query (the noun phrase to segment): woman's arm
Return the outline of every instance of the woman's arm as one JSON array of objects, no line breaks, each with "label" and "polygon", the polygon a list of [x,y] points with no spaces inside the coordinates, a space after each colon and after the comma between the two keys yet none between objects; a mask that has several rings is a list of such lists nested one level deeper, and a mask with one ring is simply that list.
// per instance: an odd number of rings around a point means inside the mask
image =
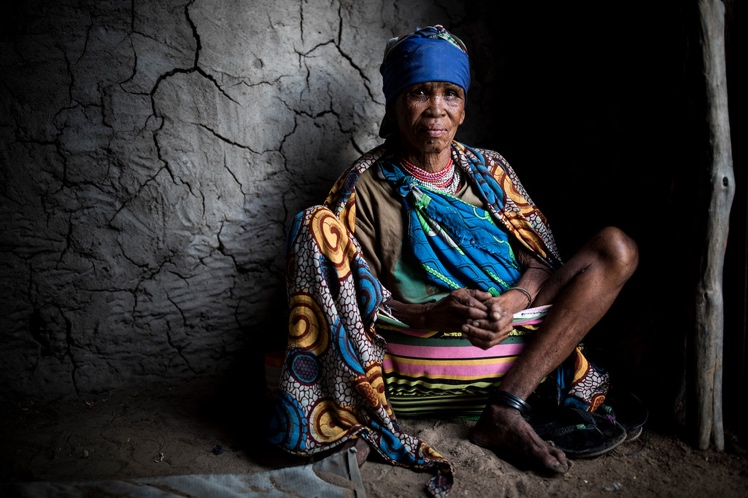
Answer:
[{"label": "woman's arm", "polygon": [[541,290],[554,271],[535,258],[531,252],[522,246],[513,248],[522,272],[518,281],[513,286],[498,297],[492,297],[482,302],[487,308],[486,318],[474,319],[467,322],[460,329],[465,337],[469,339],[473,345],[486,349],[500,343],[507,338],[513,327],[513,315],[518,312],[533,305],[549,304],[540,302],[535,303],[535,298]]},{"label": "woman's arm", "polygon": [[[520,267],[522,273],[518,281],[508,290],[502,295],[506,298],[502,300],[502,304],[513,314],[524,309],[531,307],[535,302],[535,298],[538,294],[549,277],[553,274],[554,270],[537,259],[529,249],[519,244],[513,244],[513,249]],[[549,304],[547,303],[537,303],[540,304]]]},{"label": "woman's arm", "polygon": [[448,332],[460,331],[463,325],[470,320],[488,319],[488,307],[483,303],[492,297],[489,293],[470,289],[460,289],[450,293],[445,297],[435,302],[420,304],[404,303],[391,298],[384,304],[389,307],[394,317],[414,328],[425,330],[434,330]]},{"label": "woman's arm", "polygon": [[522,247],[514,250],[523,273],[515,285],[500,296],[494,297],[486,292],[469,289],[462,289],[454,291],[444,298],[436,302],[420,304],[405,303],[391,298],[386,304],[394,317],[414,328],[425,330],[435,330],[448,332],[459,331],[467,332],[473,329],[482,329],[503,335],[511,330],[512,315],[531,306],[546,281],[554,271],[535,259],[529,250]]}]

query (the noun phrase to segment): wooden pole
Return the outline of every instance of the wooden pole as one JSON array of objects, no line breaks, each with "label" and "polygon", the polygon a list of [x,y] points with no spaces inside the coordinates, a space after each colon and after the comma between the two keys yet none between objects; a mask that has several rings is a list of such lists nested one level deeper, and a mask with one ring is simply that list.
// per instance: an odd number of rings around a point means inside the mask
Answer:
[{"label": "wooden pole", "polygon": [[730,210],[735,191],[730,134],[726,79],[725,44],[724,28],[725,20],[725,6],[721,0],[699,0],[699,7],[701,26],[701,41],[705,76],[711,160],[709,174],[710,188],[705,250],[702,262],[702,274],[696,290],[696,320],[695,343],[696,377],[695,386],[698,447],[706,450],[711,442],[718,451],[724,451],[724,433],[722,407],[722,388],[724,320],[722,285],[724,258],[727,242]]}]

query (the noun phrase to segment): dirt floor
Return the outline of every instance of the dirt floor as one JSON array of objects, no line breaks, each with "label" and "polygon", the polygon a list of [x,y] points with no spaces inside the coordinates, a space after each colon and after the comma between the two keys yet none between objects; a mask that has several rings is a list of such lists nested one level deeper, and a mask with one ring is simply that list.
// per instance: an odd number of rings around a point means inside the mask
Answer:
[{"label": "dirt floor", "polygon": [[[233,474],[254,473],[308,463],[268,447],[264,441],[264,422],[267,410],[254,402],[242,403],[240,395],[198,385],[150,392],[119,392],[70,401],[49,403],[4,403],[0,408],[0,482],[42,481],[60,482],[200,474]],[[456,420],[426,419],[400,421],[452,461],[456,469],[456,481],[451,496],[540,497],[579,497],[609,495],[639,497],[744,497],[748,489],[748,454],[735,434],[727,433],[726,452],[698,451],[675,435],[648,425],[638,440],[626,443],[607,454],[594,459],[575,460],[567,475],[549,478],[519,469],[467,441],[472,422]],[[370,460],[360,470],[368,497],[425,497],[428,475]]]}]

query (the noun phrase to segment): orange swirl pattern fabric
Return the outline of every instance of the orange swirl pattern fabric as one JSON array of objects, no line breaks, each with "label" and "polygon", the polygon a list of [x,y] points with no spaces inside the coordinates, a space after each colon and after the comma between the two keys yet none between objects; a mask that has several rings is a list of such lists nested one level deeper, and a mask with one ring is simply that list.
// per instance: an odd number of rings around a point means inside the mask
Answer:
[{"label": "orange swirl pattern fabric", "polygon": [[[492,150],[470,148],[461,143],[453,142],[453,157],[457,157],[466,173],[479,187],[489,210],[504,228],[541,260],[551,267],[556,268],[563,265],[553,236],[545,216],[537,207],[525,190],[516,173],[503,156]],[[486,181],[482,176],[483,170],[487,170],[504,193],[503,203],[498,202],[490,197],[492,189],[484,187]]]},{"label": "orange swirl pattern fabric", "polygon": [[318,206],[303,211],[296,217],[289,238],[287,269],[290,310],[288,345],[270,428],[270,441],[293,454],[311,455],[336,448],[352,438],[364,438],[376,452],[392,464],[435,473],[428,487],[433,496],[445,496],[453,484],[453,466],[422,440],[404,432],[400,427],[385,394],[382,366],[386,343],[373,329],[377,312],[389,295],[371,273],[356,242],[342,221],[329,208]]}]

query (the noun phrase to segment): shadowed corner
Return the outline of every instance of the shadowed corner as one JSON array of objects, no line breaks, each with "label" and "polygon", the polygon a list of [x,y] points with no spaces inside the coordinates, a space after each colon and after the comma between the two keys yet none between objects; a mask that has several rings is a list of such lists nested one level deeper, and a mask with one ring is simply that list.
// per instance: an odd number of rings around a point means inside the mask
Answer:
[{"label": "shadowed corner", "polygon": [[233,443],[234,449],[242,452],[253,462],[265,467],[276,468],[304,463],[308,461],[284,452],[269,442],[268,429],[274,403],[272,388],[268,379],[268,375],[277,381],[282,357],[274,353],[284,351],[287,339],[287,325],[288,315],[285,295],[279,290],[276,297],[270,302],[280,303],[268,312],[269,319],[245,330],[245,346],[233,359],[231,364],[221,376],[204,391],[198,404],[198,414],[225,431]]}]

